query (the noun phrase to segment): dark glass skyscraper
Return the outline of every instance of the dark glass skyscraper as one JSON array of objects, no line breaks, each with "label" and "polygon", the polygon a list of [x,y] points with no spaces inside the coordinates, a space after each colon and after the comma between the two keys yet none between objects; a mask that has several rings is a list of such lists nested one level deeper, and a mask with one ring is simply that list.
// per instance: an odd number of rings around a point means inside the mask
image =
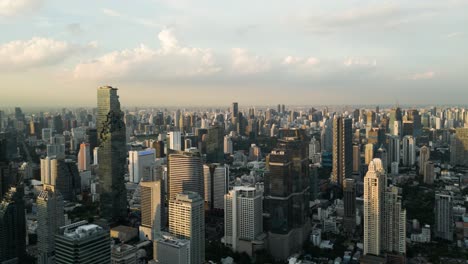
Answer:
[{"label": "dark glass skyscraper", "polygon": [[0,263],[18,258],[20,264],[22,259],[25,255],[26,239],[26,230],[25,207],[23,199],[23,195],[24,195],[22,187],[17,188],[13,187],[5,194],[0,205]]},{"label": "dark glass skyscraper", "polygon": [[207,162],[210,163],[223,163],[224,161],[224,133],[222,128],[218,126],[214,126],[216,127],[209,128],[205,143],[206,147]]},{"label": "dark glass skyscraper", "polygon": [[351,178],[352,174],[353,165],[352,142],[352,123],[351,119],[346,118],[342,117],[335,117],[333,121],[333,168],[332,172],[331,181],[341,187],[345,178]]},{"label": "dark glass skyscraper", "polygon": [[124,181],[126,158],[126,131],[125,124],[123,120],[124,114],[121,110],[116,88],[107,86],[98,88],[98,110],[97,121],[99,169],[98,174],[100,179],[101,189],[100,201],[101,203],[101,214],[104,218],[111,219],[118,219],[126,216],[127,207],[126,192]]},{"label": "dark glass skyscraper", "polygon": [[308,140],[303,130],[295,129],[280,129],[277,147],[268,156],[268,171],[265,176],[265,213],[268,215],[267,224],[269,231],[270,251],[276,259],[284,259],[296,250],[300,249],[303,241],[305,240],[308,232],[308,207],[310,182],[308,158]]},{"label": "dark glass skyscraper", "polygon": [[350,178],[343,180],[343,191],[344,209],[344,213],[343,222],[345,233],[352,234],[355,228],[356,224],[356,208],[355,203],[356,197],[355,180]]}]

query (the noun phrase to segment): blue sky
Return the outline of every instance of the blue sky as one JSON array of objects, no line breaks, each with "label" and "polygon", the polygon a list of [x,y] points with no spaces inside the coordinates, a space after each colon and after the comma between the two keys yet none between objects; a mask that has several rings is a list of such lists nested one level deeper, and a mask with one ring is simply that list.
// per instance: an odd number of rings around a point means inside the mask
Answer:
[{"label": "blue sky", "polygon": [[20,105],[95,105],[96,88],[101,85],[119,86],[122,103],[126,105],[222,105],[235,100],[245,104],[390,104],[397,101],[403,104],[465,104],[468,97],[468,82],[465,77],[468,58],[468,0],[356,1],[296,1],[256,1],[154,0],[116,1],[0,0],[0,78],[2,86],[0,93],[0,104],[7,106]]}]

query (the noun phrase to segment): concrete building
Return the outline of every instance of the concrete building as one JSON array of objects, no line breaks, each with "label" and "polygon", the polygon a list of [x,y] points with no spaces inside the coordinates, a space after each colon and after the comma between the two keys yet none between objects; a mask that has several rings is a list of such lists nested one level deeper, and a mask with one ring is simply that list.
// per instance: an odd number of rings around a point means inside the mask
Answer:
[{"label": "concrete building", "polygon": [[402,162],[403,166],[407,167],[411,167],[415,164],[416,158],[416,149],[415,151],[416,144],[415,140],[412,136],[406,135],[408,136],[404,136],[402,141],[403,147],[403,153]]},{"label": "concrete building", "polygon": [[26,249],[26,225],[25,206],[23,198],[24,192],[22,188],[11,187],[5,194],[0,203],[0,263],[19,263],[24,260]]},{"label": "concrete building", "polygon": [[114,245],[111,250],[111,264],[137,264],[137,252],[138,248],[134,246],[126,244],[120,244],[118,245]]},{"label": "concrete building", "polygon": [[165,215],[164,202],[164,193],[162,183],[161,181],[153,181],[151,182],[140,182],[141,206],[141,215],[140,236],[141,240],[145,239],[152,240],[156,237],[156,234],[160,232],[166,219]]},{"label": "concrete building", "polygon": [[171,131],[167,133],[168,147],[168,149],[173,150],[181,151],[182,149],[182,145],[181,132],[179,131]]},{"label": "concrete building", "polygon": [[424,177],[423,179],[425,184],[426,184],[430,185],[434,183],[435,175],[435,170],[434,163],[431,161],[427,161],[426,163],[425,161],[424,173]]},{"label": "concrete building", "polygon": [[154,170],[156,155],[155,149],[147,149],[142,151],[129,151],[129,163],[128,167],[129,173],[129,181],[134,183],[138,183],[142,180],[147,181],[152,181],[154,177]]},{"label": "concrete building", "polygon": [[457,127],[456,132],[451,141],[450,147],[451,157],[451,161],[452,165],[468,166],[468,129],[466,125],[468,123],[465,119],[465,128],[458,128]]},{"label": "concrete building", "polygon": [[263,221],[263,215],[262,196],[264,195],[253,187],[237,186],[227,194],[224,197],[225,206],[224,217],[225,224],[224,225],[225,230],[223,239],[226,246],[231,247],[234,252],[245,252],[251,256],[256,250],[264,248]]},{"label": "concrete building", "polygon": [[373,160],[374,156],[374,145],[371,143],[365,145],[365,165],[369,165],[372,160]]},{"label": "concrete building", "polygon": [[435,237],[436,237],[451,241],[453,240],[453,234],[454,226],[453,228],[454,223],[452,209],[452,198],[449,194],[436,193],[435,198],[435,226],[436,224],[435,231]]},{"label": "concrete building", "polygon": [[153,256],[156,263],[161,264],[190,264],[190,241],[186,239],[180,239],[173,236],[167,235],[165,234],[158,238],[154,242],[154,249]]},{"label": "concrete building", "polygon": [[383,226],[381,239],[382,250],[389,253],[394,252],[401,254],[406,254],[406,211],[402,207],[402,199],[398,192],[399,192],[397,187],[392,186],[387,188],[385,192],[384,208],[382,222],[383,220]]},{"label": "concrete building", "polygon": [[353,159],[352,132],[352,120],[347,118],[339,117],[335,117],[333,120],[333,153],[332,157],[333,161],[331,180],[331,182],[341,187],[345,178],[351,178],[352,174],[353,166]]},{"label": "concrete building", "polygon": [[[59,229],[59,233],[55,236],[56,252],[56,264],[67,264],[71,263],[90,264],[94,264],[111,263],[111,248],[109,232],[105,230],[101,227],[94,224],[89,224],[85,221],[79,222],[64,226]],[[70,254],[70,252],[74,252],[74,254]]]},{"label": "concrete building", "polygon": [[80,149],[78,155],[78,169],[80,172],[83,171],[89,171],[91,167],[90,145],[91,144],[86,143],[82,143],[81,145],[80,143]]},{"label": "concrete building", "polygon": [[424,174],[425,165],[428,160],[429,162],[430,156],[430,148],[426,146],[422,146],[420,150],[419,161],[419,175],[423,176]]},{"label": "concrete building", "polygon": [[233,144],[232,140],[230,136],[225,136],[224,139],[224,152],[225,154],[229,154],[232,155],[233,153]]},{"label": "concrete building", "polygon": [[168,176],[167,180],[168,190],[168,199],[171,200],[175,198],[177,194],[186,191],[190,191],[198,193],[202,197],[204,197],[203,169],[202,160],[200,154],[196,152],[182,152],[175,154],[170,154],[168,157]]},{"label": "concrete building", "polygon": [[228,192],[229,176],[229,169],[227,165],[214,163],[212,164],[207,164],[203,165],[205,202],[207,206],[207,208],[211,210],[216,209],[224,210],[224,195]]},{"label": "concrete building", "polygon": [[344,229],[347,234],[353,234],[356,226],[356,193],[355,180],[350,178],[343,180],[343,190],[344,210],[343,223]]},{"label": "concrete building", "polygon": [[176,194],[175,198],[170,200],[169,205],[169,232],[176,237],[190,240],[190,264],[202,264],[205,260],[205,232],[204,209],[204,201],[198,193],[192,192],[185,192]]}]

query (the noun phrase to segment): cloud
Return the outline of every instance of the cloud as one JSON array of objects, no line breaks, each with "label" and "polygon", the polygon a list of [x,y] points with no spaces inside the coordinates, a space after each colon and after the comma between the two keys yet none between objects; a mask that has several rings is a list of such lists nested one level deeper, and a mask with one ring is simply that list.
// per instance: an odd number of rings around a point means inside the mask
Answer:
[{"label": "cloud", "polygon": [[107,9],[106,8],[102,9],[102,12],[106,15],[112,17],[123,17],[123,15],[116,11],[111,9]]},{"label": "cloud", "polygon": [[433,79],[435,77],[436,73],[433,71],[428,71],[426,72],[420,73],[416,73],[408,76],[407,79],[412,80],[424,80]]},{"label": "cloud", "polygon": [[109,80],[109,79],[130,80],[145,80],[150,79],[171,80],[183,77],[193,78],[210,75],[215,73],[221,71],[221,67],[216,63],[214,55],[211,50],[180,46],[178,41],[173,34],[171,30],[166,29],[160,32],[158,36],[161,48],[155,49],[142,44],[137,48],[111,52],[93,60],[76,65],[74,72],[74,77],[78,79]]},{"label": "cloud", "polygon": [[462,32],[454,32],[450,33],[444,36],[447,38],[453,38],[458,37],[464,35],[464,33]]},{"label": "cloud", "polygon": [[247,50],[240,48],[233,48],[231,51],[231,62],[232,62],[231,66],[234,73],[241,74],[253,74],[265,72],[271,69],[271,64],[265,59],[257,55],[250,55]]},{"label": "cloud", "polygon": [[0,68],[10,70],[21,69],[58,64],[70,55],[73,51],[73,49],[67,42],[59,41],[52,39],[35,37],[29,40],[23,41],[21,40],[13,41],[0,45]]},{"label": "cloud", "polygon": [[343,65],[347,67],[357,66],[366,67],[373,67],[377,66],[377,60],[373,59],[357,58],[348,58],[344,60]]},{"label": "cloud", "polygon": [[296,65],[311,66],[318,65],[320,62],[320,60],[314,57],[310,57],[305,59],[301,57],[289,56],[288,56],[284,58],[282,64],[285,65]]},{"label": "cloud", "polygon": [[3,16],[13,16],[34,11],[38,9],[42,6],[43,0],[0,0],[0,17]]}]

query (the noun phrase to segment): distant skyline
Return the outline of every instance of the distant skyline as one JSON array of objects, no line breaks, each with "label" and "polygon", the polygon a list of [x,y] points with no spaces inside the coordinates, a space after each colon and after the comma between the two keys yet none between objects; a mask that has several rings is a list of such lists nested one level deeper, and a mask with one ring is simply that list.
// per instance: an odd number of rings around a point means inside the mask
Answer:
[{"label": "distant skyline", "polygon": [[468,58],[468,0],[386,1],[355,0],[287,1],[273,0],[243,1],[186,0],[92,1],[26,0],[0,0],[0,23],[2,30],[0,37],[0,107],[80,107],[96,106],[96,91],[99,86],[110,85],[118,88],[122,106],[223,106],[237,100],[241,105],[274,105],[278,103],[289,105],[391,105],[397,103],[404,105],[465,105],[468,97],[468,81],[465,75]]}]

